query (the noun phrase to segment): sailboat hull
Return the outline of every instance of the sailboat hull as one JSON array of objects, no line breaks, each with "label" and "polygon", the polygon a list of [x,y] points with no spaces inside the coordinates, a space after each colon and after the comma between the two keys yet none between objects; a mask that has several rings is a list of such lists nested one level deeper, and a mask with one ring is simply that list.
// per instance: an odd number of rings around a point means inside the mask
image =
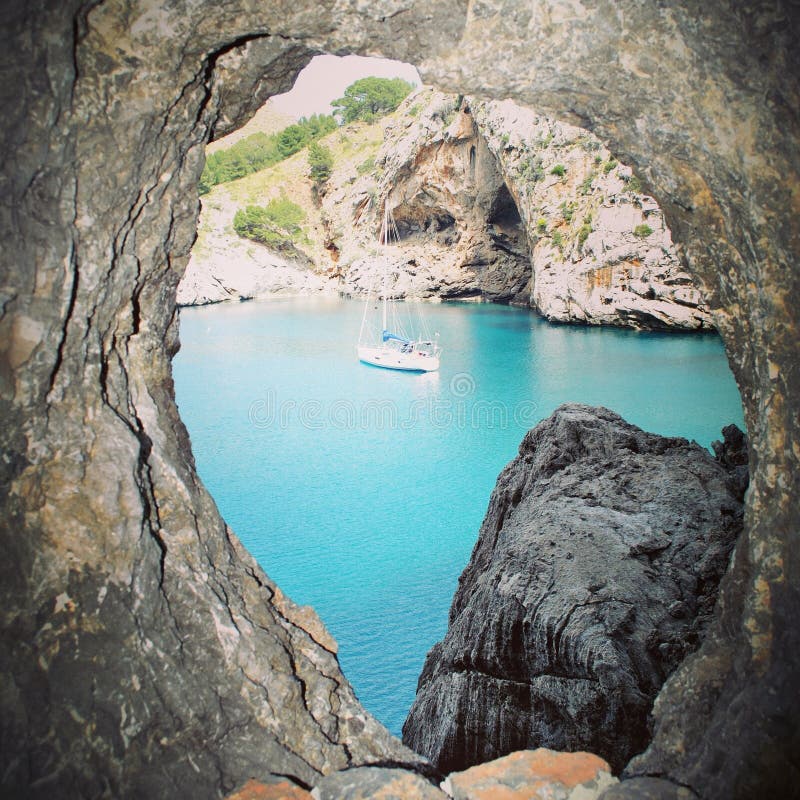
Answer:
[{"label": "sailboat hull", "polygon": [[414,372],[431,372],[439,369],[439,360],[438,356],[417,352],[403,353],[395,349],[376,347],[358,346],[358,353],[359,361],[386,369]]}]

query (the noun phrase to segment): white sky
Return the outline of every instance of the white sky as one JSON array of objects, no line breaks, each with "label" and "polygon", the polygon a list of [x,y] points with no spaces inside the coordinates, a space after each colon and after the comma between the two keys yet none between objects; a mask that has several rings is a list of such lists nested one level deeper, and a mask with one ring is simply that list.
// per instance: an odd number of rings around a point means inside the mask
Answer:
[{"label": "white sky", "polygon": [[345,88],[361,77],[373,76],[390,78],[399,77],[419,86],[421,81],[415,66],[396,61],[370,57],[321,55],[314,57],[298,76],[294,86],[290,92],[272,97],[270,104],[275,110],[297,118],[317,113],[331,113],[330,102],[344,95]]}]

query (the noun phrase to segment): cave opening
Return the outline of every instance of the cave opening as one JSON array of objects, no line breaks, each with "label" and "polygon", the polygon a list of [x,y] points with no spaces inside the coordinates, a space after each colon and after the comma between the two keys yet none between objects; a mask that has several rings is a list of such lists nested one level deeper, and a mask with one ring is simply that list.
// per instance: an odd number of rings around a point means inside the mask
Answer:
[{"label": "cave opening", "polygon": [[508,189],[507,185],[504,182],[499,188],[495,199],[489,211],[487,218],[487,224],[516,229],[522,225],[522,220],[517,205]]},{"label": "cave opening", "polygon": [[[463,140],[429,143],[414,152],[413,162],[415,169],[426,169],[436,164],[439,172],[427,172],[428,181],[422,184],[406,166],[397,171],[406,182],[389,190],[402,199],[393,209],[402,244],[407,245],[436,245],[438,252],[452,250],[462,237],[469,239],[470,249],[458,267],[478,274],[478,285],[441,289],[442,299],[471,299],[476,297],[496,302],[529,306],[531,272],[528,239],[524,221],[496,155],[489,151],[485,139],[467,131],[462,132]],[[321,610],[324,620],[349,647],[341,654],[345,670],[363,693],[363,700],[372,703],[375,679],[363,672],[374,672],[380,681],[389,668],[375,656],[392,658],[392,644],[375,647],[370,652],[361,644],[358,651],[363,664],[354,664],[351,659],[350,642],[341,618],[355,614],[344,602],[333,608],[328,599],[290,574],[281,573],[283,557],[279,551],[303,525],[298,519],[253,504],[248,514],[265,517],[269,514],[279,548],[261,545],[256,538],[248,539],[250,524],[246,514],[240,514],[235,503],[214,485],[218,479],[200,465],[203,478],[212,490],[225,516],[268,572],[274,570],[280,584],[290,595]],[[240,411],[240,415],[259,428],[262,452],[278,452],[285,447],[280,438],[267,439],[266,435],[274,422],[277,403],[280,423],[297,438],[298,431],[290,427],[301,418],[294,419],[291,403],[320,402],[321,395],[303,396],[298,388],[290,389],[279,383],[277,376],[293,371],[287,364],[269,361],[267,371],[276,378],[260,395],[249,395],[256,405]],[[340,503],[342,498],[332,497],[327,487],[315,485],[313,477],[341,471],[337,454],[322,458],[326,448],[320,440],[315,454],[308,454],[301,459],[310,471],[308,475],[295,476],[292,481],[306,493],[303,499],[276,488],[277,479],[271,484],[249,469],[255,497],[276,496],[275,504],[283,510],[303,506],[313,508],[323,502]],[[352,584],[340,579],[348,574],[348,567],[327,556],[327,571],[332,563],[337,563],[336,580],[320,573],[305,553],[302,568],[312,576],[317,587],[328,584],[331,594],[338,597],[359,596]],[[289,342],[278,330],[271,329],[273,337],[268,344],[270,350],[300,352],[298,342]],[[242,433],[236,432],[236,458],[247,463],[249,448]],[[406,262],[412,275],[430,256],[422,259],[416,251],[408,251]],[[340,529],[336,532],[315,521],[314,526],[343,542],[351,542],[350,532]],[[364,407],[342,407],[351,426],[361,420]],[[334,183],[326,190],[337,203],[347,208],[351,198],[338,192]],[[475,419],[490,420],[493,412],[502,420],[503,408],[481,409]],[[392,710],[392,717],[380,716],[399,734],[397,712]],[[356,134],[351,130],[332,135],[347,138],[349,148],[354,146]],[[327,328],[318,338],[334,342],[336,333]],[[444,115],[442,130],[454,125],[451,112]],[[386,631],[390,631],[394,622],[390,614],[384,614]],[[255,373],[264,366],[249,361],[248,371]],[[329,521],[339,519],[332,505],[326,515]],[[236,379],[226,373],[225,385],[236,386]],[[398,695],[407,688],[392,683],[394,695]],[[462,180],[464,188],[452,191],[453,181]],[[374,155],[356,164],[356,172],[361,164],[375,162]],[[403,563],[403,554],[394,553],[395,564]],[[181,401],[182,410],[190,413],[190,403]],[[287,391],[295,393],[281,399],[277,393]],[[499,458],[494,471],[499,471],[503,461]],[[288,458],[282,467],[292,471]],[[372,567],[374,575],[380,575],[380,569]],[[426,552],[424,545],[419,545],[419,553]],[[223,471],[233,471],[229,462]],[[211,449],[212,445],[205,441],[204,448]],[[472,184],[477,174],[481,181]],[[396,127],[405,128],[402,120]],[[477,528],[477,517],[471,525]],[[503,318],[508,325],[512,318]],[[409,471],[418,471],[412,464]]]},{"label": "cave opening", "polygon": [[[663,776],[710,798],[789,794],[795,756],[785,722],[797,720],[797,677],[790,670],[797,644],[797,559],[785,531],[797,530],[797,452],[796,304],[797,272],[793,267],[798,224],[788,187],[797,186],[795,105],[796,19],[780,2],[765,22],[760,9],[733,10],[704,5],[702,26],[684,8],[656,18],[636,3],[627,8],[646,34],[632,41],[623,23],[586,4],[580,20],[556,8],[546,29],[488,6],[467,18],[462,4],[449,2],[383,16],[342,4],[323,12],[233,2],[220,7],[164,3],[161,9],[108,2],[41,15],[38,5],[19,6],[3,28],[14,111],[2,123],[13,213],[1,215],[9,262],[18,269],[3,297],[2,387],[4,420],[4,548],[15,555],[3,569],[4,638],[9,644],[3,666],[3,778],[21,797],[58,788],[65,795],[156,796],[177,786],[197,797],[220,797],[251,775],[310,787],[325,774],[375,761],[424,768],[364,713],[338,668],[333,645],[312,613],[289,602],[228,530],[196,474],[188,439],[174,404],[169,361],[177,345],[174,293],[196,231],[196,185],[209,132],[235,128],[264,97],[285,88],[313,51],[376,52],[425,63],[426,79],[451,90],[540,104],[556,115],[587,120],[633,162],[665,204],[667,217],[713,310],[744,397],[755,471],[748,497],[746,532],[732,564],[713,635],[692,663],[681,668],[655,723],[655,747],[636,767],[638,774]],[[758,135],[729,138],[743,118]],[[662,73],[675,81],[652,82],[653,52]],[[625,70],[605,57],[610,50],[624,55]],[[704,53],[702,62],[683,61],[685,53]],[[291,711],[270,715],[265,705]]]}]

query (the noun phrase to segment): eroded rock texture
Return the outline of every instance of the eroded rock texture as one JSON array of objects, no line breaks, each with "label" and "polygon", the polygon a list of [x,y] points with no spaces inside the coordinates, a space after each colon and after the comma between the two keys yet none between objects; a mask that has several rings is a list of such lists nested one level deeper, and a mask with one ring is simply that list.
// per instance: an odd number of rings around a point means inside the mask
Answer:
[{"label": "eroded rock texture", "polygon": [[719,582],[742,524],[742,506],[725,469],[698,445],[645,433],[605,409],[565,405],[525,436],[517,457],[500,474],[470,562],[460,578],[445,639],[430,651],[420,678],[417,695],[404,728],[404,742],[431,759],[443,772],[460,769],[521,749],[538,747],[598,753],[618,771],[648,744],[648,712],[665,679],[699,643],[713,611]]},{"label": "eroded rock texture", "polygon": [[[386,272],[392,296],[450,299],[476,299],[533,306],[550,320],[661,329],[708,329],[714,324],[703,300],[683,266],[657,203],[637,189],[630,168],[617,162],[597,138],[586,131],[542,116],[511,102],[486,102],[425,88],[412,92],[395,113],[373,125],[351,124],[322,140],[334,148],[336,168],[320,192],[313,193],[305,152],[265,172],[263,182],[254,177],[216,188],[204,198],[197,239],[176,296],[179,304],[197,304],[272,295],[332,292],[359,294],[383,285]],[[306,212],[311,237],[300,251],[279,253],[235,235],[231,225],[243,195],[260,204],[288,189]],[[388,264],[375,254],[384,206],[391,207],[399,235]],[[379,134],[383,141],[375,157],[363,157]]]},{"label": "eroded rock texture", "polygon": [[[455,96],[425,90],[405,100],[406,119],[400,118],[388,131],[375,164],[383,171],[378,195],[392,210],[399,232],[397,277],[392,291],[447,299],[470,298],[529,305],[531,268],[527,232],[495,159],[489,151],[467,107]],[[344,275],[345,284],[361,286],[372,278],[373,268],[368,259],[355,265]]]},{"label": "eroded rock texture", "polygon": [[656,329],[700,329],[714,326],[709,311],[682,264],[657,203],[637,189],[630,168],[618,162],[592,133],[524,109],[510,101],[490,102],[423,89],[408,97],[386,128],[385,140],[375,160],[380,181],[351,180],[333,189],[324,204],[333,230],[340,234],[337,251],[342,290],[360,293],[381,282],[385,264],[375,258],[374,244],[384,203],[392,209],[401,236],[392,256],[389,287],[394,296],[480,299],[534,307],[550,320]]},{"label": "eroded rock texture", "polygon": [[629,166],[619,163],[596,137],[582,129],[541,116],[510,101],[472,103],[478,127],[489,151],[493,154],[521,213],[531,246],[532,286],[530,305],[552,321],[618,325],[649,329],[699,329],[712,327],[712,319],[699,292],[686,272],[657,203],[643,192]]},{"label": "eroded rock texture", "polygon": [[[169,358],[176,351],[175,290],[193,240],[198,207],[196,186],[206,140],[250,114],[271,93],[286,90],[313,51],[280,26],[343,28],[315,7],[310,13],[271,5],[249,15],[237,4],[216,7],[186,3],[70,2],[54,5],[3,3],[2,94],[3,240],[1,381],[2,471],[0,700],[0,780],[4,797],[219,797],[251,777],[309,785],[330,771],[364,763],[420,761],[363,710],[337,665],[336,646],[312,610],[297,608],[280,593],[228,530],[195,473],[188,438],[174,404]],[[367,14],[362,25],[403,41],[404,24],[387,25]]]},{"label": "eroded rock texture", "polygon": [[800,213],[798,10],[791,2],[644,4],[631,0],[521,3],[516,0],[251,3],[239,0],[213,4],[176,0],[100,0],[15,3],[2,2],[0,101],[2,275],[0,279],[1,576],[0,755],[4,793],[11,796],[152,795],[174,791],[212,797],[248,778],[324,771],[401,751],[354,706],[313,619],[296,625],[297,613],[269,596],[274,590],[236,545],[197,478],[172,396],[168,359],[177,346],[174,318],[175,288],[187,258],[197,219],[197,185],[206,141],[238,126],[269,95],[287,88],[314,51],[381,54],[417,63],[425,80],[449,91],[517,101],[592,129],[646,179],[716,319],[743,394],[753,470],[743,535],[711,629],[700,651],[675,673],[657,706],[654,743],[634,770],[673,779],[704,797],[791,796],[800,782],[797,763],[800,558],[800,485],[798,324]]}]

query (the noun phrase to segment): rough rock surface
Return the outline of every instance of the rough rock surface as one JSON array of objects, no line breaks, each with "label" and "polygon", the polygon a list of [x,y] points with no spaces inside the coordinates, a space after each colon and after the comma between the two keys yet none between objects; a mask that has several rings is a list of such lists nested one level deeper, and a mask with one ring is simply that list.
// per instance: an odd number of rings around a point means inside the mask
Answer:
[{"label": "rough rock surface", "polygon": [[695,800],[698,796],[690,789],[659,778],[652,778],[643,777],[626,780],[605,790],[599,800]]},{"label": "rough rock surface", "polygon": [[543,748],[531,751],[520,751],[464,771],[450,774],[443,785],[448,794],[455,800],[550,800],[596,800],[605,789],[616,785],[617,779],[611,776],[609,764],[596,756],[588,753],[559,753]]},{"label": "rough rock surface", "polygon": [[428,780],[413,772],[395,768],[361,767],[335,773],[324,778],[316,784],[312,792],[313,800],[447,800],[447,796]]},{"label": "rough rock surface", "polygon": [[[471,104],[480,132],[498,162],[525,225],[531,246],[532,294],[529,303],[549,319],[562,322],[581,321],[593,324],[610,324],[652,329],[667,328],[701,329],[713,327],[711,316],[700,294],[682,264],[656,200],[638,190],[629,167],[619,164],[596,137],[582,129],[549,119],[509,101]],[[561,167],[566,171],[563,175],[553,173]]]},{"label": "rough rock surface", "polygon": [[286,781],[269,784],[265,784],[255,780],[251,779],[238,790],[227,796],[225,800],[312,800],[311,794],[303,789]]},{"label": "rough rock surface", "polygon": [[[459,112],[457,97],[423,88],[406,99],[386,130],[385,140],[374,162],[381,178],[374,190],[375,200],[359,219],[362,241],[374,241],[384,203],[390,205],[401,238],[394,250],[389,288],[395,296],[437,297],[444,299],[479,299],[528,305],[530,296],[530,257],[525,228],[496,163],[469,114]],[[375,271],[383,268],[367,251],[352,253],[342,247],[341,271],[343,289],[362,293],[382,277]]]},{"label": "rough rock surface", "polygon": [[178,288],[177,299],[178,305],[189,306],[199,306],[231,300],[251,300],[257,297],[280,295],[313,294],[336,289],[328,278],[310,269],[308,265],[290,261],[265,247],[233,237],[226,237],[224,248],[217,248],[204,259],[194,258],[190,262]]},{"label": "rough rock surface", "polygon": [[[599,140],[587,131],[540,116],[509,101],[488,103],[422,88],[411,94],[394,114],[383,121],[384,140],[370,170],[346,157],[341,140],[356,142],[374,135],[370,126],[350,126],[325,138],[324,142],[337,148],[336,167],[322,194],[321,209],[312,204],[308,172],[282,164],[267,171],[289,170],[291,191],[326,230],[326,247],[305,247],[305,255],[316,263],[291,263],[266,247],[239,238],[232,229],[233,213],[256,183],[253,178],[216,188],[204,198],[199,237],[178,290],[178,303],[194,304],[286,293],[300,294],[337,289],[346,293],[363,293],[383,280],[384,261],[376,256],[378,218],[385,202],[392,208],[401,239],[394,251],[389,285],[394,296],[451,299],[476,299],[534,306],[549,319],[648,328],[709,328],[714,325],[697,289],[681,265],[659,207],[652,198],[632,190],[631,169],[617,163]],[[557,163],[566,168],[564,177],[549,174]],[[263,203],[275,190],[264,184]],[[288,163],[306,165],[301,154]],[[646,224],[649,235],[635,235]]]},{"label": "rough rock surface", "polygon": [[248,242],[237,236],[218,231],[216,235],[212,234],[205,246],[209,249],[204,254],[194,253],[177,291],[177,304],[182,305],[201,305],[231,300],[244,300],[268,296],[308,294],[334,290],[330,280],[312,269],[306,264],[291,261],[263,246],[252,242]]},{"label": "rough rock surface", "polygon": [[[6,555],[0,566],[0,706],[0,780],[4,797],[221,797],[251,776],[272,783],[279,777],[307,786],[335,769],[377,762],[420,763],[360,706],[338,665],[335,644],[311,608],[298,608],[281,593],[228,529],[196,475],[188,438],[174,403],[169,360],[178,348],[174,295],[196,231],[198,179],[206,140],[258,108],[269,93],[285,90],[312,53],[305,45],[273,36],[246,37],[240,26],[257,24],[237,6],[216,9],[181,3],[67,2],[54,8],[35,3],[3,5],[2,100],[10,110],[0,129],[4,156],[2,212],[3,254],[0,335],[0,503],[0,545]],[[260,29],[302,22],[303,15],[268,6],[260,12]]]},{"label": "rough rock surface", "polygon": [[[365,291],[376,279],[376,260],[366,252],[365,243],[374,238],[379,212],[385,202],[393,209],[401,237],[394,258],[390,289],[395,296],[471,298],[533,306],[551,320],[650,328],[713,328],[712,317],[681,263],[662,214],[654,199],[632,189],[631,168],[617,163],[599,140],[587,131],[544,117],[510,102],[485,102],[423,89],[408,97],[386,129],[385,140],[374,162],[381,176],[377,187],[339,188],[325,204],[337,230],[347,227],[340,218],[345,209],[359,209],[373,197],[377,201],[358,218],[358,247],[340,246],[342,285],[346,291]],[[563,177],[550,173],[558,164],[567,169]],[[646,226],[650,234],[637,235]]]},{"label": "rough rock surface", "polygon": [[[635,770],[690,787],[703,798],[797,795],[800,685],[795,656],[800,650],[800,429],[799,304],[800,68],[800,13],[793,2],[645,4],[631,0],[521,3],[517,0],[252,3],[234,0],[212,5],[181,0],[4,1],[0,56],[2,175],[0,289],[0,542],[0,630],[0,768],[6,796],[155,795],[174,792],[214,798],[249,776],[325,762],[325,753],[346,754],[312,718],[324,704],[334,714],[354,712],[342,729],[361,747],[396,747],[362,720],[323,677],[304,686],[290,677],[298,636],[312,654],[327,658],[294,624],[281,624],[275,600],[248,572],[253,563],[236,547],[197,477],[172,395],[169,359],[176,349],[175,290],[188,258],[198,212],[196,191],[206,142],[240,126],[269,95],[285,90],[315,51],[368,53],[415,62],[427,82],[453,92],[513,100],[592,130],[638,173],[658,201],[722,335],[743,396],[752,470],[744,532],[704,644],[674,675],[656,708],[654,741]],[[253,662],[291,681],[288,719],[306,721],[292,732],[296,758],[278,741],[281,724],[267,692],[244,677]],[[247,635],[235,640],[225,621],[230,607],[246,609]]]},{"label": "rough rock surface", "polygon": [[697,444],[644,432],[606,410],[567,404],[525,436],[516,458],[501,472],[470,561],[459,581],[445,638],[430,651],[420,678],[417,695],[404,727],[404,742],[429,758],[443,771],[463,768],[522,748],[542,746],[560,750],[587,750],[603,756],[617,772],[649,743],[648,716],[654,699],[668,675],[699,645],[717,597],[717,588],[742,525],[743,507],[729,484],[729,473]]},{"label": "rough rock surface", "polygon": [[[178,287],[177,298],[180,305],[196,305],[227,300],[326,292],[337,293],[339,272],[337,265],[339,250],[362,246],[364,234],[353,225],[351,205],[359,203],[364,191],[376,182],[369,175],[358,176],[359,167],[374,154],[383,138],[383,125],[354,122],[343,127],[321,140],[334,155],[334,166],[331,177],[322,189],[326,210],[320,209],[320,195],[310,178],[307,149],[266,169],[237,180],[215,186],[203,197],[197,237],[185,272]],[[233,223],[236,211],[249,205],[265,206],[274,199],[286,199],[298,206],[305,216],[301,223],[301,234],[279,252],[265,245],[242,238],[234,230]],[[258,115],[245,127],[255,133],[272,119],[259,120]],[[235,137],[235,132],[214,143],[220,145]]]}]

